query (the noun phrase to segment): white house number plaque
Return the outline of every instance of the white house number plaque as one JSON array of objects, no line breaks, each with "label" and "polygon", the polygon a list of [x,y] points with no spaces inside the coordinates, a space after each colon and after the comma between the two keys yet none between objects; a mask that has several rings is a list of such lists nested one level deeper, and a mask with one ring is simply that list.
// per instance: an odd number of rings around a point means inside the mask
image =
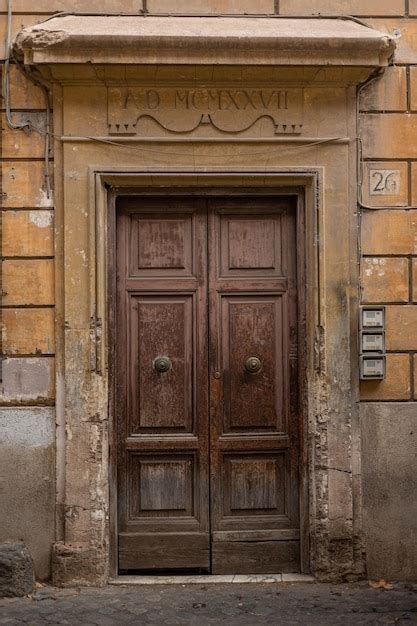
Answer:
[{"label": "white house number plaque", "polygon": [[370,188],[369,192],[371,196],[396,195],[400,193],[400,170],[392,170],[382,169],[384,170],[369,169],[369,184]]}]

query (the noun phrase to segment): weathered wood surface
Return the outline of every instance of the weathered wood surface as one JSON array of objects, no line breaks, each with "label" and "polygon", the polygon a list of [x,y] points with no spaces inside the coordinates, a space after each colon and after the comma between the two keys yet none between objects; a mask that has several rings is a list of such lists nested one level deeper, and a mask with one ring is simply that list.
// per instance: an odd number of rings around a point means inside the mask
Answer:
[{"label": "weathered wood surface", "polygon": [[[130,197],[120,201],[117,238],[118,264],[117,404],[119,464],[119,566],[125,569],[197,568],[239,572],[297,571],[299,567],[298,437],[297,316],[295,208],[288,199],[177,199],[167,198],[141,200]],[[259,369],[251,373],[246,367],[251,357]],[[157,359],[164,359],[166,371],[157,372]],[[210,555],[209,518],[215,542]],[[207,388],[211,381],[209,433]]]}]

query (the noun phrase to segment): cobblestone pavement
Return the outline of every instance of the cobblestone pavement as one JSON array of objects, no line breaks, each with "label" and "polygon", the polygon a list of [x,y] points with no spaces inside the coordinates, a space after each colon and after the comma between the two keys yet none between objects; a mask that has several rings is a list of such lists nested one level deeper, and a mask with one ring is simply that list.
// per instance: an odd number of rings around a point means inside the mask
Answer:
[{"label": "cobblestone pavement", "polygon": [[110,586],[99,589],[89,588],[60,590],[49,587],[40,588],[30,597],[18,599],[0,599],[0,625],[28,624],[33,626],[46,624],[93,625],[107,626],[129,624],[160,626],[185,625],[201,626],[224,623],[228,626],[283,625],[323,626],[350,625],[410,624],[417,623],[417,585],[396,584],[392,590],[372,589],[365,583],[348,585],[298,584],[260,584],[153,586]]}]

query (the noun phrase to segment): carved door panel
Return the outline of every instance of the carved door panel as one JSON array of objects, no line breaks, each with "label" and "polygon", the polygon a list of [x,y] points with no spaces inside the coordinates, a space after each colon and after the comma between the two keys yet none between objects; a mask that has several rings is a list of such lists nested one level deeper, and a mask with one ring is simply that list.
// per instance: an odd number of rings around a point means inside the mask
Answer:
[{"label": "carved door panel", "polygon": [[117,325],[116,412],[118,424],[118,519],[119,568],[136,570],[195,569],[223,573],[263,573],[299,570],[297,326],[295,212],[288,199],[125,199],[119,203],[117,231]]},{"label": "carved door panel", "polygon": [[211,392],[211,470],[212,484],[211,513],[212,535],[212,573],[267,573],[299,570],[298,433],[295,214],[287,200],[274,199],[255,200],[210,200],[209,205],[210,368]]},{"label": "carved door panel", "polygon": [[117,314],[117,369],[116,410],[118,421],[118,524],[119,568],[124,569],[210,569],[209,536],[209,490],[207,368],[207,221],[206,204],[200,200],[137,200],[130,198],[124,200],[118,214],[117,237],[118,273]]}]

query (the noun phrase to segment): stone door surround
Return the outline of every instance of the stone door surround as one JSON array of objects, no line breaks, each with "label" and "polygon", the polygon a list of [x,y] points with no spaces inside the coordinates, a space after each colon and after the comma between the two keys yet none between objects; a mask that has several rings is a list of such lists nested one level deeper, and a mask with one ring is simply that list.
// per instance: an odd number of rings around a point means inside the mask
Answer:
[{"label": "stone door surround", "polygon": [[356,345],[357,295],[356,86],[388,63],[395,47],[391,38],[350,19],[311,19],[109,16],[105,17],[66,15],[23,30],[17,36],[15,51],[29,70],[48,82],[53,92],[56,226],[57,376],[57,535],[53,553],[54,583],[63,585],[103,584],[116,572],[114,541],[116,524],[113,451],[108,439],[112,430],[113,392],[108,375],[114,334],[108,304],[114,289],[113,257],[114,211],[116,194],[241,194],[250,189],[262,194],[295,193],[305,205],[306,324],[305,365],[302,379],[305,414],[304,451],[308,471],[302,480],[306,503],[303,569],[323,579],[335,579],[363,571],[360,519],[360,459],[357,406]]}]

